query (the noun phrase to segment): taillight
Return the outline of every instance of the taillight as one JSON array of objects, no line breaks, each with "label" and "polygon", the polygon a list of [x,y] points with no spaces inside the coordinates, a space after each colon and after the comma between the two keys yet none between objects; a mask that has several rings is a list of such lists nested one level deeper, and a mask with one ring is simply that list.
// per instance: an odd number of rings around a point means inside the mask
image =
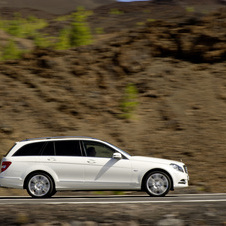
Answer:
[{"label": "taillight", "polygon": [[3,161],[2,163],[1,172],[3,172],[10,166],[12,162],[8,161]]}]

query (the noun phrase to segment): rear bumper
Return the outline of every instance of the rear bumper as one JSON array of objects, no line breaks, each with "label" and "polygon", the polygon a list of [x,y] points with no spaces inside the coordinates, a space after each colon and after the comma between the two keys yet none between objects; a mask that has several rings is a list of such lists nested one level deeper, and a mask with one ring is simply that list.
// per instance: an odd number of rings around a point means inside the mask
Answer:
[{"label": "rear bumper", "polygon": [[9,177],[0,177],[0,187],[15,188],[23,189],[23,180],[21,178]]}]

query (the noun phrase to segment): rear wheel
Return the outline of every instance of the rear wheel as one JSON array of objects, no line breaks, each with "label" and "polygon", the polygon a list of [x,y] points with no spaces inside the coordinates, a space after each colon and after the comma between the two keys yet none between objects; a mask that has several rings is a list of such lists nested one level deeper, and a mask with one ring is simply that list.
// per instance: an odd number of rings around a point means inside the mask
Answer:
[{"label": "rear wheel", "polygon": [[159,197],[164,196],[169,192],[171,185],[171,181],[169,177],[166,173],[159,171],[153,171],[147,175],[144,182],[144,186],[147,193],[151,196]]},{"label": "rear wheel", "polygon": [[47,174],[42,172],[38,172],[30,175],[28,179],[27,178],[26,188],[29,195],[35,198],[46,198],[50,197],[55,194],[55,190],[53,181],[51,177]]}]

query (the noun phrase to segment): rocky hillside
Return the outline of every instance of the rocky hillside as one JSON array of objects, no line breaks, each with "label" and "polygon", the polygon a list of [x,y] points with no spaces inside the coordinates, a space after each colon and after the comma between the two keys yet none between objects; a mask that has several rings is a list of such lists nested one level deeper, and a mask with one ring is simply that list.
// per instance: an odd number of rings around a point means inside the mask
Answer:
[{"label": "rocky hillside", "polygon": [[49,13],[56,14],[61,14],[68,13],[74,10],[79,6],[83,6],[87,9],[92,9],[97,7],[115,2],[115,0],[81,0],[83,1],[77,0],[47,0],[49,1],[41,0],[38,1],[34,0],[5,0],[0,2],[0,9],[1,7],[8,8],[15,8],[15,7],[20,9],[27,8],[38,10],[41,10]]},{"label": "rocky hillside", "polygon": [[[0,146],[1,154],[5,154],[15,141],[27,138],[48,136],[77,135],[90,136],[102,139],[110,142],[134,155],[142,155],[167,158],[184,161],[188,166],[190,174],[190,183],[198,191],[226,192],[225,185],[226,156],[225,152],[226,142],[226,42],[226,9],[222,9],[202,17],[193,14],[161,20],[151,19],[142,24],[127,29],[122,27],[118,32],[109,30],[106,34],[97,36],[93,45],[85,46],[63,51],[59,51],[48,49],[37,49],[24,55],[22,59],[0,62]],[[135,13],[121,15],[127,18]],[[116,22],[120,15],[114,15]],[[101,14],[105,12],[99,9]]]}]

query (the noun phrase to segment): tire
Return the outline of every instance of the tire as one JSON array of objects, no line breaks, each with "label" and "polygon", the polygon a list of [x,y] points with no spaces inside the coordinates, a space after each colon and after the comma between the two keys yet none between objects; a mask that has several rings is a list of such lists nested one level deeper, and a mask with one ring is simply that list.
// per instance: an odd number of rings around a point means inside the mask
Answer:
[{"label": "tire", "polygon": [[55,194],[56,192],[52,178],[47,174],[43,172],[38,172],[31,174],[26,181],[26,189],[29,195],[34,198],[48,198]]},{"label": "tire", "polygon": [[50,197],[54,196],[57,192],[54,188],[54,190],[52,192]]},{"label": "tire", "polygon": [[154,172],[150,172],[145,178],[144,183],[144,188],[147,193],[151,196],[156,197],[162,197],[166,195],[169,191],[171,187],[171,181],[169,176],[165,173],[161,171],[152,171]]}]

